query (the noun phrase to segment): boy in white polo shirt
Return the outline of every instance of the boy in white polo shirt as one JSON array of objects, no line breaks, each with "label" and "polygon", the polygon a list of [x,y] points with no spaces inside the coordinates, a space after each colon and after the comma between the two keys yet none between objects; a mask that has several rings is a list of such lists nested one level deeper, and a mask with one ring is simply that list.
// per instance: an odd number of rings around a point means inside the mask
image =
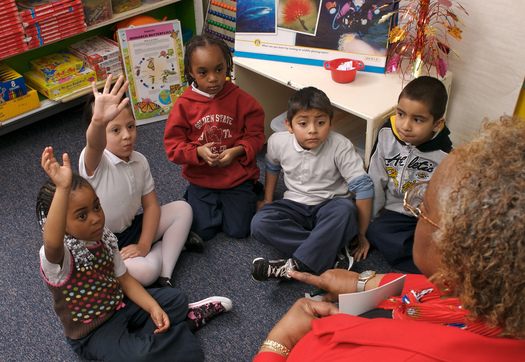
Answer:
[{"label": "boy in white polo shirt", "polygon": [[[272,245],[280,251],[285,258],[277,260],[267,260],[257,257],[252,263],[252,279],[258,281],[290,279],[286,270],[293,269],[319,274],[336,266],[338,251],[345,250],[352,239],[357,235],[359,243],[352,255],[358,260],[367,256],[369,245],[365,235],[370,220],[373,192],[373,183],[365,171],[362,159],[358,156],[353,145],[346,137],[331,131],[333,111],[330,101],[324,92],[314,87],[307,87],[296,92],[289,100],[286,123],[288,131],[275,133],[269,138],[267,148],[265,198],[258,205],[258,211],[252,220],[251,227],[252,236],[260,242]],[[282,169],[287,190],[282,200],[273,201],[273,194]],[[349,259],[344,267],[349,269]]]}]

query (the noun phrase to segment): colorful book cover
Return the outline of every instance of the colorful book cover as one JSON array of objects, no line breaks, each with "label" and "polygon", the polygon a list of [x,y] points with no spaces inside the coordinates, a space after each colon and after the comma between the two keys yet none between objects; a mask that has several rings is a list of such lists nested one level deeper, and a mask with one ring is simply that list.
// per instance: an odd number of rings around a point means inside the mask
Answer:
[{"label": "colorful book cover", "polygon": [[183,47],[181,26],[179,20],[172,20],[148,25],[119,29],[118,34],[125,74],[129,82],[129,92],[135,118],[138,125],[166,119],[174,103],[186,87],[183,69]]}]

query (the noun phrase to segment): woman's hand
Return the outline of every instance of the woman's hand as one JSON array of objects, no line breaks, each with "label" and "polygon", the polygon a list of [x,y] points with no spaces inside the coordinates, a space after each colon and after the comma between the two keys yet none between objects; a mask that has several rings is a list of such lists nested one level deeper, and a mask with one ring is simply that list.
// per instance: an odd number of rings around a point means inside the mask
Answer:
[{"label": "woman's hand", "polygon": [[140,244],[132,244],[122,248],[120,252],[123,259],[124,260],[129,258],[140,257],[144,257],[149,253],[150,249],[148,246]]},{"label": "woman's hand", "polygon": [[215,143],[211,142],[198,147],[197,149],[197,153],[200,158],[207,164],[212,167],[218,166],[219,164],[219,154],[213,153],[211,149],[211,148],[214,144]]},{"label": "woman's hand", "polygon": [[288,273],[292,278],[309,284],[326,291],[323,297],[323,301],[330,302],[337,302],[338,300],[339,294],[351,293],[356,291],[359,274],[355,272],[342,269],[329,269],[319,276],[304,272],[292,271],[288,271]]},{"label": "woman's hand", "polygon": [[[340,311],[334,304],[316,301],[309,299],[303,298],[298,300],[275,326],[270,332],[267,339],[272,340],[281,344],[291,350],[303,336],[307,334],[312,329],[311,322],[316,319],[336,314]],[[262,346],[261,351],[272,351]]]}]

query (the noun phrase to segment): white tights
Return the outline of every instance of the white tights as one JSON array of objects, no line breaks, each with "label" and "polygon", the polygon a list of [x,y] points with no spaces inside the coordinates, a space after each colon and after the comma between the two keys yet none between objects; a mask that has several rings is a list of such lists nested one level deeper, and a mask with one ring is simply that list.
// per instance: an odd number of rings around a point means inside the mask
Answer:
[{"label": "white tights", "polygon": [[149,253],[144,257],[127,258],[124,262],[130,275],[132,276],[144,286],[150,285],[156,281],[159,276],[171,278],[175,265],[187,239],[188,234],[192,223],[193,214],[191,206],[184,201],[176,201],[160,207],[160,218],[159,223],[154,240],[162,240],[153,244]]}]

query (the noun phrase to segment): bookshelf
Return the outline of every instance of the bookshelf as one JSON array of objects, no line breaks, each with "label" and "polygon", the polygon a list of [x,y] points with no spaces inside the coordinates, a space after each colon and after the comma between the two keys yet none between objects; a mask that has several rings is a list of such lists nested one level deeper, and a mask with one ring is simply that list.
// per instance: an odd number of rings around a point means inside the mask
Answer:
[{"label": "bookshelf", "polygon": [[[1,60],[21,74],[29,70],[29,60],[37,58],[66,49],[67,45],[99,34],[112,38],[113,34],[112,26],[119,21],[138,15],[146,14],[154,17],[159,20],[165,17],[169,19],[179,19],[184,27],[191,29],[195,35],[200,32],[203,27],[203,5],[201,0],[162,0],[155,2],[143,2],[140,7],[122,13],[116,14],[109,20],[88,27],[85,32],[41,47],[32,49],[20,54]],[[0,126],[0,136],[44,119],[58,113],[85,103],[90,88],[76,93],[59,101],[50,100],[42,96],[40,100],[40,107],[2,122]]]}]

